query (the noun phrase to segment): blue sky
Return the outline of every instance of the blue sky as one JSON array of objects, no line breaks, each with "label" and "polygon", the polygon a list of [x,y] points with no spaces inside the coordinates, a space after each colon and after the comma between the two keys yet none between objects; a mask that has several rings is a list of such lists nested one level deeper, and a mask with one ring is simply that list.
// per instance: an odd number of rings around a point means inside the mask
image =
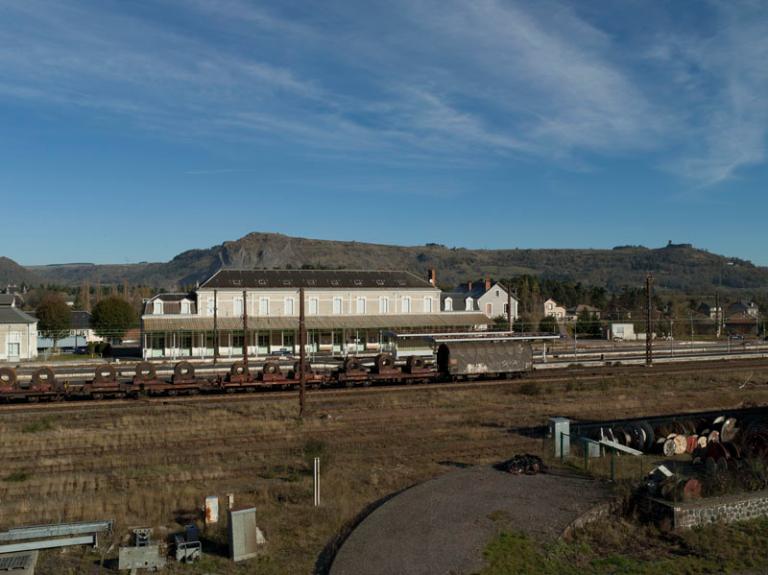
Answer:
[{"label": "blue sky", "polygon": [[441,243],[469,247],[609,247],[625,244],[663,245],[670,239],[768,265],[764,220],[768,110],[768,5],[762,2],[623,1],[614,3],[480,0],[290,1],[263,3],[240,0],[117,1],[25,0],[0,3],[0,199],[4,215],[0,229],[0,253],[23,263],[163,261],[186,249],[211,246],[258,230],[299,236],[403,244]]}]

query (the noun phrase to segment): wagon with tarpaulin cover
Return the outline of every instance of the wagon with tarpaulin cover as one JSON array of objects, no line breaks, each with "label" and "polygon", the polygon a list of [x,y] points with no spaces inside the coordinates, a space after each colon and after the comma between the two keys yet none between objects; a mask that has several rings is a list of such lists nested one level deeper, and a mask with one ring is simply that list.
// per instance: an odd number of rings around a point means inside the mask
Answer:
[{"label": "wagon with tarpaulin cover", "polygon": [[436,359],[438,373],[445,378],[467,378],[485,376],[509,377],[517,374],[521,375],[533,370],[533,353],[530,339],[511,337],[486,337],[482,338],[474,338],[434,340],[437,348]]}]

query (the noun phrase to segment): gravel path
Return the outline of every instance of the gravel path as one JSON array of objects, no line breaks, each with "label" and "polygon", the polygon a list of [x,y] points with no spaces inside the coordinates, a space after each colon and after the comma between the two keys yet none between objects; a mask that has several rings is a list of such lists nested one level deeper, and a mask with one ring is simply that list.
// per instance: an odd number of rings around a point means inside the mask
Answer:
[{"label": "gravel path", "polygon": [[607,492],[599,483],[571,476],[543,474],[535,475],[512,475],[487,467],[474,467],[449,473],[416,486],[395,497],[374,511],[352,532],[339,551],[331,567],[330,575],[462,575],[476,572],[483,567],[483,549],[499,528],[505,526],[521,530],[540,540],[555,539],[578,516],[607,498]]}]

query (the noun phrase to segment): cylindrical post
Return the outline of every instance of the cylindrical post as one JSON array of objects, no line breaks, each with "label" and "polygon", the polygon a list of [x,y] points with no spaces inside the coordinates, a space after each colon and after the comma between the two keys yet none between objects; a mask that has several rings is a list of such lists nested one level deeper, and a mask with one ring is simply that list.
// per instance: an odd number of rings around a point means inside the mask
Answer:
[{"label": "cylindrical post", "polygon": [[305,294],[303,286],[299,291],[299,344],[300,348],[299,353],[299,372],[300,394],[299,399],[300,403],[299,416],[304,417],[305,407],[306,375],[305,371],[306,351],[306,336],[305,313]]},{"label": "cylindrical post", "polygon": [[313,469],[314,489],[314,506],[317,507],[320,505],[320,458],[315,456],[314,461]]},{"label": "cylindrical post", "polygon": [[615,449],[611,449],[610,452],[611,452],[610,463],[610,477],[611,481],[615,481]]},{"label": "cylindrical post", "polygon": [[560,438],[559,436],[560,442],[560,453],[561,463],[564,462],[564,433],[560,432]]}]

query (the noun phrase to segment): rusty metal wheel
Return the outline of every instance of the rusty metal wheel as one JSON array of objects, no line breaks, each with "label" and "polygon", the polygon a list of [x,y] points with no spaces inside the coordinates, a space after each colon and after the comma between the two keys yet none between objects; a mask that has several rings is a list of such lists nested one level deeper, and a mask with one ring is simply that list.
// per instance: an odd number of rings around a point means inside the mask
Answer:
[{"label": "rusty metal wheel", "polygon": [[416,371],[420,370],[424,368],[424,359],[420,357],[416,356],[410,356],[406,361],[406,370],[408,373],[412,373]]},{"label": "rusty metal wheel", "polygon": [[12,387],[16,387],[17,381],[17,377],[15,369],[8,367],[2,367],[0,370],[0,385]]},{"label": "rusty metal wheel", "polygon": [[115,368],[109,364],[104,364],[95,369],[95,373],[94,382],[99,383],[112,383],[116,382],[117,378],[117,374]]},{"label": "rusty metal wheel", "polygon": [[248,369],[242,361],[237,361],[233,363],[230,369],[230,375],[237,376],[244,375],[248,373]]},{"label": "rusty metal wheel", "polygon": [[51,385],[52,389],[57,389],[57,384],[54,373],[52,369],[48,367],[41,367],[34,372],[32,376],[32,383],[36,386]]},{"label": "rusty metal wheel", "polygon": [[379,353],[375,358],[375,364],[376,368],[379,373],[394,368],[394,359],[391,354],[387,353]]},{"label": "rusty metal wheel", "polygon": [[144,361],[137,364],[135,368],[135,379],[138,381],[150,381],[156,379],[156,368],[152,363]]},{"label": "rusty metal wheel", "polygon": [[194,366],[190,363],[186,361],[181,361],[175,365],[174,370],[173,380],[186,380],[191,379],[195,377],[195,370]]},{"label": "rusty metal wheel", "polygon": [[263,373],[266,375],[276,375],[280,374],[280,366],[278,362],[272,361],[265,361],[263,368]]},{"label": "rusty metal wheel", "polygon": [[353,372],[359,372],[363,370],[363,367],[360,361],[356,357],[352,356],[345,359],[343,366],[344,371],[348,373]]}]

